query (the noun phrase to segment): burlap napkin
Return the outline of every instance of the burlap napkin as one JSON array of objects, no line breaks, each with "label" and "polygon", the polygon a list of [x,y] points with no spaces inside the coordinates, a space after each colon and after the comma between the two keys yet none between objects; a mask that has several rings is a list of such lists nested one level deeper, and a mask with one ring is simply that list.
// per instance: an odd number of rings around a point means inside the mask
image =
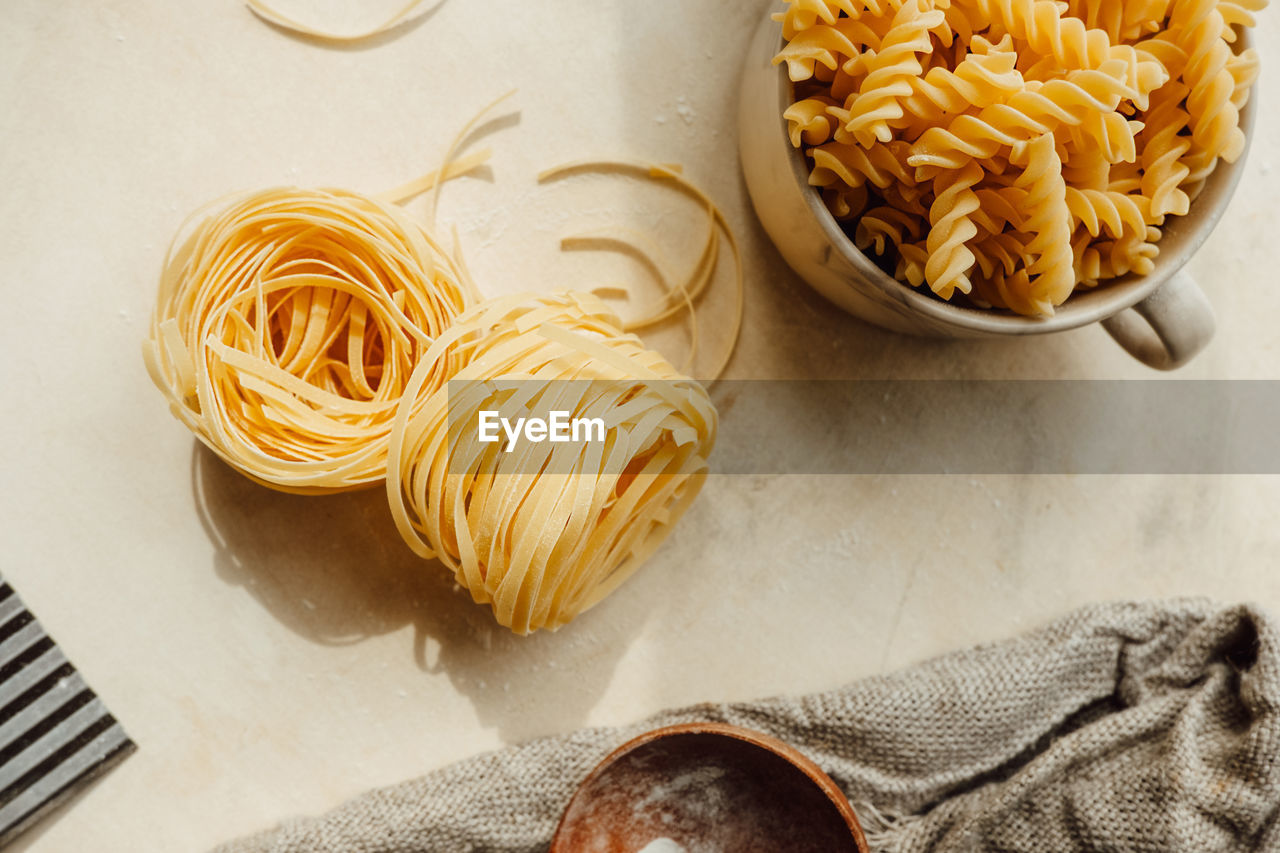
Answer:
[{"label": "burlap napkin", "polygon": [[828,693],[731,705],[703,705],[660,714],[630,727],[585,730],[476,757],[409,782],[363,795],[324,817],[292,820],[271,831],[221,847],[221,853],[472,851],[543,851],[574,788],[603,755],[633,735],[657,726],[692,720],[722,721],[761,730],[796,745],[824,768],[847,793],[869,830],[874,850],[891,851],[1280,851],[1280,635],[1274,622],[1253,606],[1218,608],[1206,602],[1179,601],[1089,607],[1024,637],[946,656],[893,675],[873,678]]}]

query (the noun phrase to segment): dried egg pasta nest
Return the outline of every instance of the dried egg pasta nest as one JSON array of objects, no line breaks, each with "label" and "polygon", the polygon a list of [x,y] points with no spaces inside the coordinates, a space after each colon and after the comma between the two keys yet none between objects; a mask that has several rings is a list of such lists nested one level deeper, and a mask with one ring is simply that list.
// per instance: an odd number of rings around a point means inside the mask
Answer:
[{"label": "dried egg pasta nest", "polygon": [[[225,461],[259,483],[293,493],[327,493],[373,485],[385,477],[387,441],[401,394],[426,349],[475,298],[474,286],[428,230],[393,205],[350,191],[277,188],[236,196],[179,233],[165,263],[150,335],[143,348],[148,370],[178,419]],[[428,372],[418,384],[430,387],[433,375]]]},{"label": "dried egg pasta nest", "polygon": [[[717,415],[705,389],[622,329],[620,320],[600,299],[584,293],[508,297],[488,301],[461,315],[428,352],[406,391],[391,440],[387,489],[392,514],[404,539],[422,558],[439,558],[479,603],[490,603],[498,622],[518,633],[563,625],[610,594],[660,544],[702,487],[716,434]],[[605,442],[523,443],[508,453],[503,443],[481,443],[475,426],[479,410],[535,409],[538,405],[601,418],[608,424]],[[446,385],[438,384],[437,362],[451,365]]]}]

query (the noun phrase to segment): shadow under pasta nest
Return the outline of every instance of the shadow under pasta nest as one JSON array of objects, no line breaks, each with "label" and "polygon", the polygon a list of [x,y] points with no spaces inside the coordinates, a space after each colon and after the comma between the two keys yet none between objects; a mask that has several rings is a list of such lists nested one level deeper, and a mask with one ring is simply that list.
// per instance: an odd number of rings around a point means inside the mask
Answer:
[{"label": "shadow under pasta nest", "polygon": [[194,443],[191,474],[194,502],[202,524],[215,547],[214,570],[223,581],[246,590],[281,623],[304,638],[322,645],[345,646],[412,627],[412,653],[418,668],[428,676],[443,674],[472,702],[483,725],[496,728],[505,741],[517,741],[578,726],[595,705],[610,681],[617,661],[646,618],[634,608],[598,608],[557,632],[520,637],[495,623],[488,606],[476,605],[440,562],[421,560],[402,542],[389,513],[383,488],[325,496],[300,496],[274,491],[244,478],[199,442]]}]

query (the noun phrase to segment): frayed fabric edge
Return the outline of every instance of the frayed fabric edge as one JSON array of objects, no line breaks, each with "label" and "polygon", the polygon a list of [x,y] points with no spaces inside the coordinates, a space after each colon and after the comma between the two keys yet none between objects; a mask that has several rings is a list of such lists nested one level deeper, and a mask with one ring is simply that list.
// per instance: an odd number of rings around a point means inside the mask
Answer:
[{"label": "frayed fabric edge", "polygon": [[872,853],[906,853],[907,834],[912,826],[921,819],[916,815],[892,813],[881,810],[868,801],[851,803],[860,822]]}]

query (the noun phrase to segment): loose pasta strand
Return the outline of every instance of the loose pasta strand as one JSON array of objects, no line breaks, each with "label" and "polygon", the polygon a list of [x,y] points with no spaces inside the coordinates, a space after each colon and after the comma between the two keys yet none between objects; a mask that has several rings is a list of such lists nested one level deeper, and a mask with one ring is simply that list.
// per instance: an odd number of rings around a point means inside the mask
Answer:
[{"label": "loose pasta strand", "polygon": [[[745,284],[741,255],[735,234],[721,210],[707,194],[683,176],[679,167],[635,161],[609,160],[581,160],[560,165],[544,171],[538,177],[539,184],[578,173],[598,171],[617,172],[667,183],[696,200],[708,213],[708,236],[697,264],[684,283],[669,290],[665,301],[650,313],[629,322],[625,328],[640,329],[666,320],[684,311],[694,313],[696,303],[715,278],[720,235],[728,243],[733,260],[734,306],[727,338],[721,354],[704,378],[713,382],[722,375],[734,352],[741,330],[745,300]],[[697,324],[694,320],[691,348],[697,349]]]},{"label": "loose pasta strand", "polygon": [[[253,13],[266,21],[289,31],[322,41],[342,44],[359,42],[387,32],[406,21],[426,4],[429,0],[411,0],[385,20],[367,29],[353,33],[344,34],[306,23],[283,13],[264,0],[246,0],[246,4]],[[433,7],[442,1],[437,0]]]}]

